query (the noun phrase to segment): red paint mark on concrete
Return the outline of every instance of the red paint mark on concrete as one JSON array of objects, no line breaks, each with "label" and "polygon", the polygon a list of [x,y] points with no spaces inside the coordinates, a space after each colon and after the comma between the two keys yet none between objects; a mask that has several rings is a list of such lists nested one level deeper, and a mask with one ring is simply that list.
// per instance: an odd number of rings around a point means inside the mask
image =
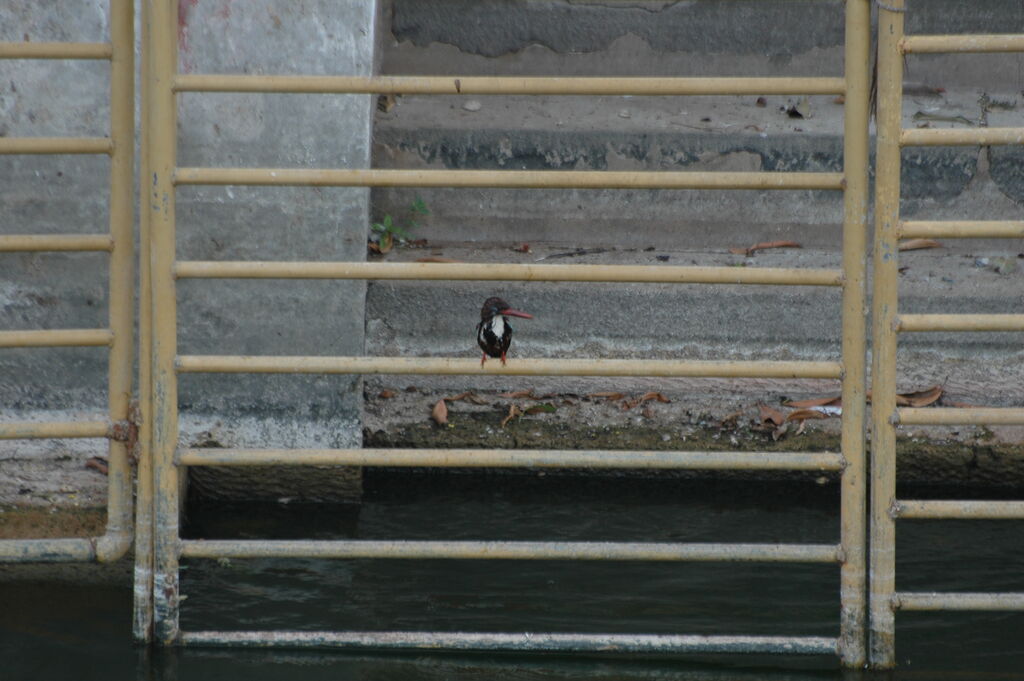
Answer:
[{"label": "red paint mark on concrete", "polygon": [[223,0],[222,4],[216,12],[216,16],[226,20],[230,18],[231,14],[231,0]]},{"label": "red paint mark on concrete", "polygon": [[178,11],[178,26],[177,30],[178,40],[179,57],[181,62],[181,67],[184,72],[189,72],[193,70],[194,63],[189,54],[188,32],[189,16],[191,10],[197,6],[199,0],[179,0]]}]

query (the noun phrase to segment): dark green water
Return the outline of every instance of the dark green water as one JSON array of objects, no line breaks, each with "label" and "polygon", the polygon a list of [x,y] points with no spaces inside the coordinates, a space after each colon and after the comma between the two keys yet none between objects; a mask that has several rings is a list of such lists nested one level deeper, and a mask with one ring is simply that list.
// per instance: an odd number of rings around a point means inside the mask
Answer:
[{"label": "dark green water", "polygon": [[[242,560],[188,562],[183,572],[182,629],[356,629],[836,635],[838,571],[834,566],[752,564],[578,563],[535,561],[384,561]],[[812,485],[490,476],[376,474],[369,477],[361,506],[191,507],[187,535],[215,538],[507,539],[511,540],[833,542],[839,538],[836,489]],[[834,658],[757,656],[646,657],[462,654],[354,654],[341,652],[201,650],[144,652],[130,644],[131,587],[0,584],[0,679],[252,679],[620,679],[781,680],[846,678]],[[938,522],[899,524],[898,587],[910,590],[1024,590],[1024,546],[1019,522]],[[1024,613],[907,613],[897,615],[898,679],[1024,679]]]}]

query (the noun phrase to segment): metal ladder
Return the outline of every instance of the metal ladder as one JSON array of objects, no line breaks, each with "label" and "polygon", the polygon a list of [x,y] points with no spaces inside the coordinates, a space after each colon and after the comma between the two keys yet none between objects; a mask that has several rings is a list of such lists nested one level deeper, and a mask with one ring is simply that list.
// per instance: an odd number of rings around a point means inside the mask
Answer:
[{"label": "metal ladder", "polygon": [[1024,35],[904,35],[904,0],[895,0],[879,4],[878,121],[876,165],[876,232],[874,248],[872,454],[870,663],[875,667],[887,668],[895,665],[895,612],[901,610],[1024,610],[1024,593],[945,593],[896,591],[895,585],[896,519],[1024,519],[1024,501],[908,500],[896,498],[896,428],[901,425],[951,425],[1024,424],[1024,408],[926,408],[898,407],[896,401],[897,333],[953,331],[1024,331],[1024,314],[902,314],[898,312],[899,238],[1024,238],[1024,221],[903,221],[900,217],[900,149],[918,146],[980,146],[1024,143],[1024,128],[902,129],[903,55],[934,53],[1024,52]]},{"label": "metal ladder", "polygon": [[105,155],[110,158],[109,201],[109,232],[104,234],[28,234],[0,235],[0,253],[92,252],[109,253],[108,328],[0,331],[0,348],[108,347],[108,417],[104,420],[56,422],[0,422],[0,440],[67,438],[108,439],[108,488],[106,532],[98,537],[82,538],[0,540],[0,562],[112,562],[124,556],[132,544],[132,467],[130,456],[135,441],[136,427],[130,409],[133,363],[134,241],[133,237],[134,125],[134,49],[133,8],[131,0],[110,0],[110,38],[109,42],[0,42],[0,60],[104,60],[110,62],[110,136],[103,137],[0,137],[0,155]]}]

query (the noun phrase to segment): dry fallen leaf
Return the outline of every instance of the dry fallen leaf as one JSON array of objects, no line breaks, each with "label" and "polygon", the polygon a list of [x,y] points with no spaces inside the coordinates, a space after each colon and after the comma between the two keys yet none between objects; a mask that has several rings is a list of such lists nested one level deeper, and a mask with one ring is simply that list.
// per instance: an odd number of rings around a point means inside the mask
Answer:
[{"label": "dry fallen leaf", "polygon": [[639,397],[623,401],[621,407],[624,410],[628,410],[646,402],[652,400],[656,400],[660,402],[667,403],[671,401],[662,394],[657,392],[649,392]]},{"label": "dry fallen leaf", "polygon": [[108,464],[102,457],[91,457],[86,462],[84,467],[95,470],[104,475],[108,475]]},{"label": "dry fallen leaf", "polygon": [[759,404],[760,420],[762,425],[771,424],[777,427],[783,424],[786,419],[785,415],[781,412],[767,405]]},{"label": "dry fallen leaf", "polygon": [[415,262],[428,263],[456,263],[461,261],[454,259],[445,257],[437,256],[426,256],[415,259]]},{"label": "dry fallen leaf", "polygon": [[761,242],[753,245],[747,248],[735,248],[729,249],[731,253],[740,255],[751,256],[757,251],[762,250],[780,248],[803,248],[800,243],[793,241],[784,241]]},{"label": "dry fallen leaf", "polygon": [[597,392],[586,395],[587,398],[602,398],[608,401],[616,401],[625,397],[625,394],[618,392],[605,391],[601,392]]},{"label": "dry fallen leaf", "polygon": [[503,393],[499,394],[502,397],[518,399],[526,398],[533,399],[538,399],[534,394],[532,389],[527,390],[522,390]]},{"label": "dry fallen leaf", "polygon": [[905,240],[899,243],[898,248],[899,251],[906,251],[935,248],[941,248],[943,247],[941,243],[932,239],[927,239],[919,238],[917,239],[913,239]]},{"label": "dry fallen leaf", "polygon": [[786,417],[786,421],[790,421],[816,419],[824,419],[829,417],[822,412],[810,409],[800,409],[790,413]]},{"label": "dry fallen leaf", "polygon": [[723,417],[718,425],[719,429],[729,429],[737,427],[738,422],[742,415],[742,410],[738,410]]},{"label": "dry fallen leaf", "polygon": [[394,391],[387,389],[383,389],[378,395],[379,398],[384,399],[390,399],[395,397],[396,393]]},{"label": "dry fallen leaf", "polygon": [[523,243],[520,245],[512,248],[513,251],[528,254],[532,252],[530,247],[528,243]]},{"label": "dry fallen leaf", "polygon": [[842,406],[841,396],[837,395],[828,397],[807,399],[806,400],[788,401],[783,404],[786,406],[796,408],[806,408],[822,406]]},{"label": "dry fallen leaf", "polygon": [[922,407],[932,404],[940,399],[943,393],[943,388],[937,385],[920,391],[896,394],[896,402],[899,406]]},{"label": "dry fallen leaf", "polygon": [[448,410],[444,399],[440,399],[434,406],[432,410],[431,417],[438,425],[446,425],[448,422]]},{"label": "dry fallen leaf", "polygon": [[522,412],[518,406],[514,404],[510,405],[508,414],[502,420],[500,424],[500,428],[504,428],[509,421],[518,416],[522,414]]},{"label": "dry fallen leaf", "polygon": [[772,437],[773,441],[777,441],[788,432],[789,423],[783,423],[777,428],[772,431]]},{"label": "dry fallen leaf", "polygon": [[[933,403],[940,399],[943,393],[943,388],[937,385],[919,391],[915,391],[897,394],[895,403],[899,406],[905,406],[922,407]],[[866,397],[868,403],[872,402],[872,391],[868,390]]]}]

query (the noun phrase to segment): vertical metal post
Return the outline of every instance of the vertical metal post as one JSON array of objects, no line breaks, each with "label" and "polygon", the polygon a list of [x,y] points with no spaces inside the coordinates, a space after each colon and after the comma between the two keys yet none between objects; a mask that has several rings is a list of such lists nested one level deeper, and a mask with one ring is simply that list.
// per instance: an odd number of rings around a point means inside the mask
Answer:
[{"label": "vertical metal post", "polygon": [[[134,288],[133,249],[134,207],[133,189],[134,173],[134,29],[132,0],[110,0],[110,29],[112,52],[110,72],[110,136],[111,140],[109,217],[112,246],[109,263],[109,322],[112,338],[108,364],[108,400],[109,418],[114,422],[128,420],[132,387],[133,356]],[[111,439],[108,448],[109,469],[107,531],[97,542],[96,552],[99,562],[115,560],[123,556],[130,544],[132,535],[132,476],[128,443]]]},{"label": "vertical metal post", "polygon": [[876,178],[875,201],[876,226],[874,246],[872,405],[871,489],[870,622],[870,662],[876,668],[891,668],[894,664],[894,613],[891,602],[895,588],[895,524],[890,512],[895,499],[896,465],[895,445],[896,383],[896,343],[895,322],[898,298],[898,226],[900,207],[900,144],[902,93],[902,59],[900,44],[903,34],[903,0],[889,0],[885,5],[879,4],[878,36]]},{"label": "vertical metal post", "polygon": [[150,192],[150,257],[152,292],[152,348],[153,416],[154,516],[154,634],[157,642],[171,644],[178,636],[178,586],[179,528],[178,471],[173,460],[178,435],[177,386],[174,363],[176,352],[176,300],[173,270],[175,255],[175,202],[173,176],[176,159],[176,98],[171,85],[177,68],[177,0],[147,0],[150,5],[150,80],[148,84],[149,110],[149,177],[143,178],[144,190]]},{"label": "vertical metal post", "polygon": [[845,278],[842,301],[842,357],[844,372],[842,395],[843,414],[841,444],[846,465],[841,478],[841,542],[845,556],[841,571],[841,609],[839,651],[844,666],[854,668],[863,666],[866,659],[865,642],[867,589],[865,569],[866,565],[865,387],[867,215],[868,207],[870,30],[870,0],[846,0],[845,68],[846,89],[844,115],[844,178],[843,269]]},{"label": "vertical metal post", "polygon": [[137,464],[133,638],[140,643],[150,643],[153,632],[153,489],[152,442],[152,292],[150,258],[151,195],[147,181],[150,176],[149,150],[150,74],[150,6],[143,0],[141,7],[141,28],[140,108],[139,175],[140,179],[139,240],[139,405],[138,460]]}]

